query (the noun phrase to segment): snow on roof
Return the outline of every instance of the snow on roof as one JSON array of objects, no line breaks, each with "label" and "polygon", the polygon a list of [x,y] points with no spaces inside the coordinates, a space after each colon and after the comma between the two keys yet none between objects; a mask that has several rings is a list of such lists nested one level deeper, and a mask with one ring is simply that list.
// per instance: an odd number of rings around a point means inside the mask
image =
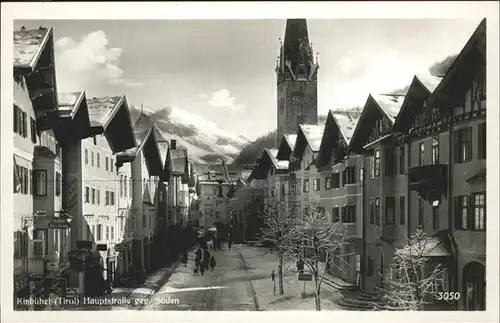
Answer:
[{"label": "snow on roof", "polygon": [[187,159],[187,151],[183,149],[178,149],[174,150],[170,150],[170,160],[172,173],[181,174],[183,174],[185,171]]},{"label": "snow on roof", "polygon": [[87,104],[89,112],[89,117],[91,122],[91,126],[101,126],[106,123],[107,119],[111,114],[114,108],[116,108],[119,102],[124,97],[117,96],[113,97],[108,97],[87,99]]},{"label": "snow on roof", "polygon": [[361,115],[361,113],[357,112],[338,112],[329,110],[341,132],[348,145],[349,144]]},{"label": "snow on roof", "polygon": [[317,125],[313,125],[301,124],[300,127],[305,137],[307,142],[313,151],[314,152],[320,151],[319,150],[320,146],[322,137],[323,135],[325,125],[323,124]]},{"label": "snow on roof", "polygon": [[71,115],[78,107],[83,97],[84,93],[85,92],[70,92],[66,93],[58,93],[58,109],[61,117],[67,117]]},{"label": "snow on roof", "polygon": [[278,149],[265,149],[275,168],[280,169],[287,169],[288,167],[288,161],[281,161],[277,160]]},{"label": "snow on roof", "polygon": [[41,28],[37,29],[14,31],[13,35],[14,45],[14,67],[21,67],[34,66],[42,50],[46,43],[48,38],[51,33],[52,28]]},{"label": "snow on roof", "polygon": [[124,151],[116,153],[116,156],[119,157],[135,157],[138,151],[139,147],[133,147]]},{"label": "snow on roof", "polygon": [[373,99],[374,99],[390,120],[393,123],[399,112],[401,108],[402,104],[404,100],[404,97],[394,97],[382,95],[376,95],[372,94]]},{"label": "snow on roof", "polygon": [[141,115],[138,119],[134,125],[134,132],[137,144],[141,145],[154,124],[153,123],[148,116],[144,115]]},{"label": "snow on roof", "polygon": [[285,134],[284,137],[291,149],[292,150],[293,150],[296,142],[297,136],[297,134]]},{"label": "snow on roof", "polygon": [[434,91],[440,83],[443,77],[439,77],[433,76],[429,74],[418,74],[414,76],[432,93],[434,92]]}]

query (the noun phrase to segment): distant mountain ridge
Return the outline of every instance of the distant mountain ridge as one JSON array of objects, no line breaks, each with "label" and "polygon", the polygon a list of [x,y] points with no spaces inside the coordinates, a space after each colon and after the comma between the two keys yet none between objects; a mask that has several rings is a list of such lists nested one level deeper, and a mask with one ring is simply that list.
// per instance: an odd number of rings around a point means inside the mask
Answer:
[{"label": "distant mountain ridge", "polygon": [[[177,140],[177,145],[188,149],[189,158],[195,163],[204,164],[216,163],[223,160],[227,163],[232,163],[234,159],[242,149],[250,140],[242,135],[238,135],[230,133],[221,129],[213,122],[206,120],[199,116],[181,109],[168,106],[153,112],[144,108],[142,112],[150,118],[155,124],[162,137],[160,140]],[[130,112],[132,121],[134,124],[141,114],[141,107],[130,105]]]}]

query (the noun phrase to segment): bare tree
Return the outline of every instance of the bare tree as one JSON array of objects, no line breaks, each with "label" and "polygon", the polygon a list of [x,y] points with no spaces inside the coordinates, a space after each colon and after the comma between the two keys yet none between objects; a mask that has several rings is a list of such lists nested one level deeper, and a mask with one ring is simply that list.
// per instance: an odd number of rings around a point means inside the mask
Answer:
[{"label": "bare tree", "polygon": [[278,259],[278,269],[279,291],[280,296],[284,294],[283,281],[283,265],[288,259],[287,247],[292,236],[295,231],[296,223],[291,215],[292,214],[290,205],[286,203],[277,201],[271,201],[265,208],[263,212],[259,214],[263,222],[263,227],[260,236],[260,240],[264,243],[271,243],[276,250]]},{"label": "bare tree", "polygon": [[[333,258],[336,252],[341,250],[345,240],[345,232],[342,227],[342,223],[329,223],[328,219],[322,211],[316,206],[308,202],[303,202],[299,209],[300,213],[297,218],[298,223],[290,234],[293,238],[287,240],[286,252],[303,263],[305,267],[312,273],[315,285],[315,302],[317,311],[321,311],[321,288],[327,269],[327,265]],[[320,263],[326,263],[322,267]]]},{"label": "bare tree", "polygon": [[382,288],[383,298],[389,303],[385,307],[388,309],[399,310],[418,311],[435,296],[436,290],[446,285],[447,277],[447,271],[439,264],[436,265],[429,262],[428,252],[439,246],[436,237],[429,237],[422,229],[417,229],[407,242],[404,247],[395,250],[393,258],[393,262],[389,268],[390,272],[390,279],[387,280],[386,287]]}]

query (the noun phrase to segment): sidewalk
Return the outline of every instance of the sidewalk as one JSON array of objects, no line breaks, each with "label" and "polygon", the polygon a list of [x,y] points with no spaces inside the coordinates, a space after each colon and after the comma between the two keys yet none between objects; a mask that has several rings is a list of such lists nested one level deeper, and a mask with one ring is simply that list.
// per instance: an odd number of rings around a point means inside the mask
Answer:
[{"label": "sidewalk", "polygon": [[[247,267],[248,275],[257,278],[251,281],[260,310],[266,311],[301,310],[315,310],[315,302],[314,295],[315,285],[313,281],[306,282],[305,287],[306,297],[302,299],[302,294],[304,290],[304,281],[298,281],[295,265],[294,263],[284,264],[283,273],[283,280],[284,294],[279,296],[279,283],[277,275],[278,261],[276,254],[266,253],[263,249],[247,246],[241,246],[238,250],[241,254]],[[321,310],[340,310],[341,308],[334,301],[341,298],[342,294],[335,289],[329,286],[323,282],[320,293],[321,297]],[[275,270],[276,295],[273,290],[274,288],[271,278],[271,270]]]}]

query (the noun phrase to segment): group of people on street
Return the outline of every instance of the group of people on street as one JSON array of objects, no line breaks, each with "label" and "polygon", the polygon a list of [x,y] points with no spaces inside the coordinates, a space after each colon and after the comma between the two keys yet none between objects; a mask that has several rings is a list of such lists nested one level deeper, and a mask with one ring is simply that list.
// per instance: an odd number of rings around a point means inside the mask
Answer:
[{"label": "group of people on street", "polygon": [[[210,254],[209,250],[205,247],[206,248],[198,248],[196,252],[195,265],[193,270],[193,274],[196,275],[199,273],[204,276],[204,272],[209,270],[210,267],[213,272],[216,265],[215,257]],[[187,266],[188,254],[184,253],[182,260],[185,266]]]}]

